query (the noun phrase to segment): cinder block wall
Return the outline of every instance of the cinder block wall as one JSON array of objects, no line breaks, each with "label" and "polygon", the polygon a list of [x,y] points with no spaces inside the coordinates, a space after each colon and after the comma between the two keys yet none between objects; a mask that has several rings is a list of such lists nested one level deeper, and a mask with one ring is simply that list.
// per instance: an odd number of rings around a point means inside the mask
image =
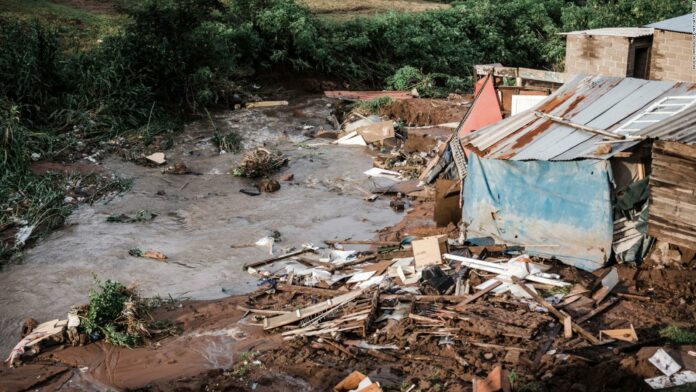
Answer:
[{"label": "cinder block wall", "polygon": [[657,80],[666,80],[696,82],[696,71],[692,66],[692,38],[691,34],[665,31],[656,29],[653,35],[653,41],[651,53],[650,75],[650,79]]},{"label": "cinder block wall", "polygon": [[581,35],[568,35],[566,43],[565,72],[573,74],[594,74],[599,75],[623,77],[627,76],[627,66],[629,51],[629,39],[625,37],[609,36],[593,36],[579,34]]}]

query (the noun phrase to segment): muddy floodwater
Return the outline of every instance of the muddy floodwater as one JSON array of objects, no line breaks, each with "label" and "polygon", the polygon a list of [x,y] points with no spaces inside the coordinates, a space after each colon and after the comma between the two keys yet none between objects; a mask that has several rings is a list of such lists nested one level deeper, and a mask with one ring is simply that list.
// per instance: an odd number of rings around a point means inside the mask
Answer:
[{"label": "muddy floodwater", "polygon": [[[308,242],[319,245],[326,239],[348,238],[363,239],[374,237],[376,230],[396,223],[401,217],[389,208],[387,199],[379,199],[372,203],[363,200],[364,190],[375,184],[362,173],[372,166],[372,158],[364,147],[345,147],[329,145],[327,139],[309,139],[304,135],[308,130],[331,127],[327,118],[333,109],[324,98],[310,98],[291,101],[288,107],[232,111],[215,114],[214,121],[220,131],[236,130],[245,136],[245,149],[263,145],[280,149],[289,159],[289,165],[278,174],[294,173],[293,182],[281,182],[282,188],[276,193],[248,196],[239,192],[240,188],[250,188],[253,181],[229,175],[230,170],[239,160],[242,154],[219,154],[210,140],[214,129],[208,120],[192,124],[175,137],[175,146],[167,153],[168,163],[180,161],[201,175],[178,175],[162,174],[161,169],[141,166],[111,156],[102,162],[103,170],[135,180],[132,190],[115,198],[81,206],[68,218],[66,225],[26,250],[22,261],[0,270],[0,350],[6,354],[17,341],[22,320],[30,316],[40,321],[64,317],[72,305],[85,303],[95,275],[102,279],[116,279],[126,284],[136,283],[143,294],[210,299],[256,290],[256,278],[241,270],[242,264],[269,257],[269,249],[253,246],[254,242],[275,230],[280,231],[283,241],[275,245],[275,254]],[[112,214],[131,214],[146,208],[158,214],[154,220],[141,223],[107,223],[106,218]],[[168,263],[128,256],[128,251],[133,248],[161,251],[169,257]],[[279,269],[283,264],[275,264],[268,269]]]}]

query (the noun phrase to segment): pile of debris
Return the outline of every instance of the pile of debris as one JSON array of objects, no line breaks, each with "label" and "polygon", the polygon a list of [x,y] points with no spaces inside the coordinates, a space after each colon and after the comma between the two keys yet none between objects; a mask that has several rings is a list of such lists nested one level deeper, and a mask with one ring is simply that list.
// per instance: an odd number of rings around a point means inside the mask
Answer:
[{"label": "pile of debris", "polygon": [[[527,256],[522,248],[502,245],[480,246],[461,245],[445,236],[433,236],[420,239],[408,238],[400,242],[358,241],[326,241],[330,248],[322,249],[310,246],[245,266],[250,273],[259,275],[262,288],[248,297],[245,309],[248,320],[242,322],[260,325],[270,333],[280,333],[287,344],[264,355],[261,362],[278,364],[288,358],[322,358],[319,362],[339,367],[354,366],[364,369],[387,363],[399,368],[403,376],[418,375],[444,368],[452,372],[446,378],[469,382],[503,364],[524,381],[534,381],[534,374],[543,374],[571,358],[585,361],[588,349],[604,357],[613,354],[604,347],[613,346],[616,353],[639,348],[652,342],[640,343],[632,323],[618,329],[592,330],[584,325],[623,298],[649,302],[648,296],[624,292],[613,292],[619,281],[617,269],[612,267],[599,277],[558,264],[552,264]],[[372,245],[374,249],[366,251],[346,251],[343,246],[361,246]],[[285,266],[276,270],[265,270],[270,264],[284,260]],[[561,274],[578,277],[578,282],[572,283],[561,279]]]},{"label": "pile of debris", "polygon": [[43,349],[57,344],[84,345],[92,341],[104,340],[110,344],[129,347],[139,346],[147,341],[152,341],[176,334],[180,331],[177,326],[167,320],[154,320],[150,315],[151,310],[166,303],[171,303],[176,301],[141,297],[134,286],[127,287],[118,282],[107,280],[103,282],[96,280],[96,289],[90,290],[89,304],[74,306],[69,312],[66,319],[61,320],[57,319],[38,324],[33,318],[26,319],[22,327],[21,339],[14,347],[5,361],[11,367],[39,354]]}]

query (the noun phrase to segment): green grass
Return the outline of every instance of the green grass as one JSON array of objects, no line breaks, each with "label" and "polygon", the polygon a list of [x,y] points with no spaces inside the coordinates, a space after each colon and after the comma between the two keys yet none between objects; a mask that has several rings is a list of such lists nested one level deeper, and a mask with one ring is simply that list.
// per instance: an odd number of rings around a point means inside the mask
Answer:
[{"label": "green grass", "polygon": [[678,344],[696,344],[696,333],[679,327],[675,325],[671,325],[661,330],[660,331],[660,336]]},{"label": "green grass", "polygon": [[0,5],[0,15],[23,20],[37,20],[57,28],[60,34],[75,39],[80,48],[87,48],[98,44],[101,39],[118,31],[125,20],[124,16],[117,13],[99,13],[65,4],[59,4],[46,0],[1,0]]}]

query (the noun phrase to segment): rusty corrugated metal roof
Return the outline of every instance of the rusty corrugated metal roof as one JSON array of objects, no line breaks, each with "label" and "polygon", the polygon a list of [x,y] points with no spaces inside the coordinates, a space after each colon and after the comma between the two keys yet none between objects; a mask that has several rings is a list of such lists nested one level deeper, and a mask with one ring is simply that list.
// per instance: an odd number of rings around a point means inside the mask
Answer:
[{"label": "rusty corrugated metal roof", "polygon": [[[622,142],[612,145],[611,151],[607,151],[607,137],[566,125],[535,115],[535,111],[562,118],[570,122],[593,128],[614,132],[657,102],[661,102],[670,97],[696,97],[696,84],[665,81],[650,81],[641,79],[598,76],[577,76],[531,110],[512,116],[473,133],[461,139],[462,145],[484,157],[490,158],[520,160],[571,160],[579,158],[591,158],[606,159],[636,142]],[[630,131],[621,131],[628,135],[640,135],[641,130],[651,124],[662,124],[669,115],[656,111],[657,117],[650,117],[657,123],[632,122]]]}]

